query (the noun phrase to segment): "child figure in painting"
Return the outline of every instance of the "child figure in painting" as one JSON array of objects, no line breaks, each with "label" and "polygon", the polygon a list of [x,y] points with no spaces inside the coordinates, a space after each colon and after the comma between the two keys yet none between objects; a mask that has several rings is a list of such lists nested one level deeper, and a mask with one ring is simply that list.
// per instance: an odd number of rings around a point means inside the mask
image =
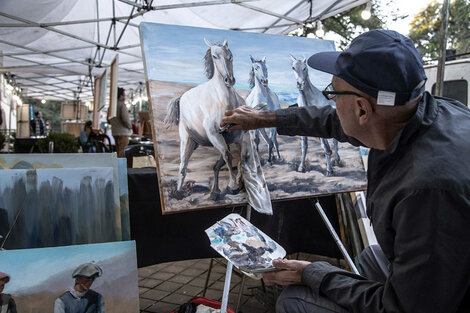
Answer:
[{"label": "child figure in painting", "polygon": [[92,263],[84,263],[77,267],[71,276],[75,279],[75,285],[56,299],[54,305],[54,313],[104,313],[104,301],[102,295],[90,289],[96,277],[100,277],[102,274],[101,268]]},{"label": "child figure in painting", "polygon": [[10,277],[7,273],[0,272],[0,312],[3,313],[17,313],[15,301],[14,300],[10,294],[4,294],[3,292],[5,285],[6,284],[10,281]]}]

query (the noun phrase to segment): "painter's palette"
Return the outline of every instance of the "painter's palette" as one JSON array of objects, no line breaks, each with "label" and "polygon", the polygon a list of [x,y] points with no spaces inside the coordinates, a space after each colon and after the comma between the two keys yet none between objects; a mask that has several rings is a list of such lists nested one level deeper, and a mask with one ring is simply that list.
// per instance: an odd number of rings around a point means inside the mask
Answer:
[{"label": "painter's palette", "polygon": [[286,251],[278,244],[244,218],[237,214],[230,214],[207,229],[205,231],[209,238],[211,243],[211,247],[235,266],[243,271],[254,273],[276,270],[272,264],[272,260],[285,257]]}]

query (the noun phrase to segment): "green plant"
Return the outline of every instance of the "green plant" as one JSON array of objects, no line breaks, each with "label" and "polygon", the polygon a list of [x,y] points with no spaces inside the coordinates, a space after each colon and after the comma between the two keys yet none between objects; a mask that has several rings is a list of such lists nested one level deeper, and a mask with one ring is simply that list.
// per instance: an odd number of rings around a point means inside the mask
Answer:
[{"label": "green plant", "polygon": [[40,152],[45,153],[49,152],[49,142],[53,141],[54,145],[53,153],[74,153],[78,152],[78,141],[76,137],[70,134],[60,133],[50,133],[47,137],[42,139],[38,140],[37,144]]}]

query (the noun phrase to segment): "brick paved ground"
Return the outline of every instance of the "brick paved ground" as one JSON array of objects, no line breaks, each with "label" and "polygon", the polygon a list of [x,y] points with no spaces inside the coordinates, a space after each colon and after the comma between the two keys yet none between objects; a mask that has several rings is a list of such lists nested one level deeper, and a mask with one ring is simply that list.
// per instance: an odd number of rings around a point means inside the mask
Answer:
[{"label": "brick paved ground", "polygon": [[[178,310],[179,306],[187,302],[195,296],[202,296],[204,285],[209,267],[210,259],[200,259],[183,261],[164,263],[138,269],[139,283],[140,305],[141,312],[167,313]],[[268,293],[261,297],[256,297],[255,294],[260,294],[261,286],[261,281],[247,278],[243,292],[242,303],[239,312],[250,313],[274,313],[273,304],[279,288],[268,289]],[[218,263],[214,261],[205,297],[216,300],[221,301],[225,278],[226,269],[223,259],[217,259]],[[229,297],[229,307],[235,311],[242,278],[236,274],[232,274],[231,283],[231,289]],[[298,254],[289,257],[312,261],[317,260],[326,260],[333,264],[337,265],[337,260],[304,254]],[[270,293],[269,289],[275,291]]]}]

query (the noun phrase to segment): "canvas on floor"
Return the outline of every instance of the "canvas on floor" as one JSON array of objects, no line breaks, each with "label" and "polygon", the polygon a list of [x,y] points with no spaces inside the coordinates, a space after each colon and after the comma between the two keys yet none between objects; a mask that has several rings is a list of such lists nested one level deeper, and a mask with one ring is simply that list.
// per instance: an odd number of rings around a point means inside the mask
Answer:
[{"label": "canvas on floor", "polygon": [[130,241],[120,242],[34,249],[0,251],[0,275],[9,276],[9,281],[4,285],[3,296],[13,300],[18,312],[24,313],[95,312],[132,313],[139,313],[138,283],[135,242]]}]

